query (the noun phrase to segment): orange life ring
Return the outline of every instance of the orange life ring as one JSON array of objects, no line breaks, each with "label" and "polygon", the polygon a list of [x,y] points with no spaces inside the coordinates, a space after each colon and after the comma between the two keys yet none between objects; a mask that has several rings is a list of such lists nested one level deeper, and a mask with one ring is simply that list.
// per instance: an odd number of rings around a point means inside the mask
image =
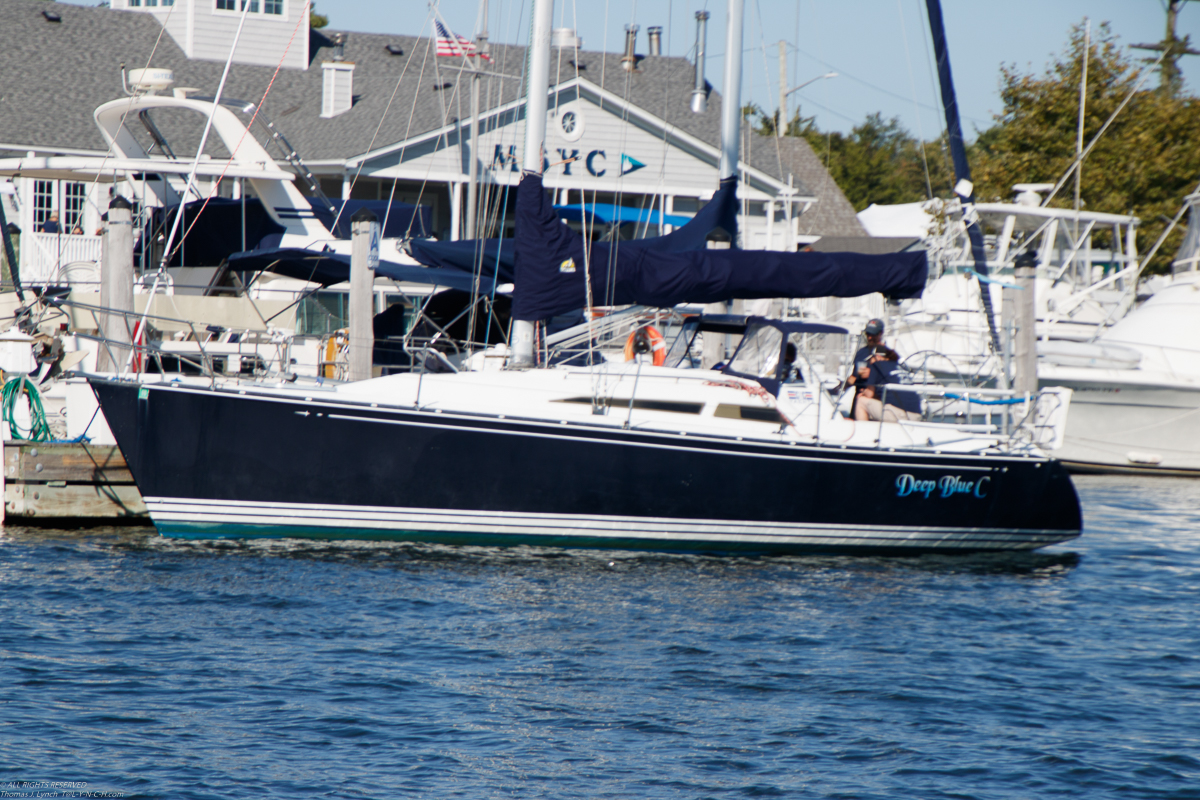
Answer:
[{"label": "orange life ring", "polygon": [[343,328],[330,333],[324,345],[320,373],[324,378],[333,379],[337,377],[339,365],[339,357],[348,347],[348,328]]},{"label": "orange life ring", "polygon": [[640,337],[644,339],[652,356],[652,362],[654,366],[664,366],[667,355],[667,348],[665,340],[661,333],[654,326],[646,325],[634,330],[628,338],[624,348],[624,353],[626,362],[635,360],[637,353],[635,347]]}]

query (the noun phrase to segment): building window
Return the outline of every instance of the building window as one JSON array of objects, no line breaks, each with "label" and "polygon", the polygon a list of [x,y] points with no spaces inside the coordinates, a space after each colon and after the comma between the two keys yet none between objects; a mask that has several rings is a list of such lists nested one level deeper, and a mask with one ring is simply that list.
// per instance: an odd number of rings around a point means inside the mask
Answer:
[{"label": "building window", "polygon": [[79,182],[63,183],[63,212],[61,219],[65,232],[73,232],[78,224],[82,229],[82,218],[86,200],[87,184]]},{"label": "building window", "polygon": [[40,230],[43,223],[49,219],[51,213],[55,211],[55,183],[51,181],[36,180],[34,187],[34,227]]},{"label": "building window", "polygon": [[283,13],[284,0],[264,0],[264,13],[275,15],[282,15]]},{"label": "building window", "polygon": [[158,0],[145,0],[146,7],[156,7],[158,4]]},{"label": "building window", "polygon": [[[250,13],[259,13],[259,0],[250,0],[249,7]],[[242,0],[242,8],[244,9],[246,4],[246,0]]]},{"label": "building window", "polygon": [[216,0],[216,9],[219,10],[236,11],[236,0]]}]

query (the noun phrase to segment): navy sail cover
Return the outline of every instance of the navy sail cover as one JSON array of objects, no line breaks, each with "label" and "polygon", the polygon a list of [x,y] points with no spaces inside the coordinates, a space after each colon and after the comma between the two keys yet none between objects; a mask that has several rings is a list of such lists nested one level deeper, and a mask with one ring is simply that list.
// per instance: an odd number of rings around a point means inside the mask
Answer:
[{"label": "navy sail cover", "polygon": [[[928,268],[925,252],[873,254],[650,248],[635,242],[589,243],[560,221],[538,175],[525,174],[517,197],[513,317],[534,322],[586,306],[585,271],[590,277],[593,304],[668,307],[681,303],[706,303],[740,299],[788,297],[854,297],[880,292],[893,298],[919,297],[925,286]],[[725,228],[736,242],[736,226]],[[669,239],[689,226],[658,240]]]},{"label": "navy sail cover", "polygon": [[[496,276],[500,282],[515,282],[515,240],[495,238],[453,241],[438,241],[413,239],[406,244],[408,251],[417,261],[432,267],[453,268],[473,273],[478,271],[485,276]],[[675,252],[705,249],[707,235],[720,227],[735,240],[737,232],[737,212],[736,179],[726,179],[710,201],[686,224],[666,235],[622,242],[619,247],[654,251]],[[560,208],[554,211],[556,218],[563,218]],[[542,191],[540,183],[536,191]]]}]

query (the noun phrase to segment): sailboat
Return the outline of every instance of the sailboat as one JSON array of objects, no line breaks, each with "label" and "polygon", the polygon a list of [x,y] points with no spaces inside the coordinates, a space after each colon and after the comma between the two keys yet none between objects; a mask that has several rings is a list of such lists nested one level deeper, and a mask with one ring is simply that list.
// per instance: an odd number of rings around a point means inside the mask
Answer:
[{"label": "sailboat", "polygon": [[[842,417],[798,346],[808,334],[846,332],[833,326],[749,318],[740,345],[721,372],[642,362],[531,369],[535,321],[559,309],[586,306],[589,290],[607,292],[612,301],[663,304],[720,298],[888,291],[902,297],[921,290],[926,268],[923,255],[860,256],[852,260],[816,253],[746,253],[734,250],[661,253],[630,248],[603,258],[557,218],[535,172],[529,172],[518,193],[514,316],[521,324],[509,370],[395,375],[315,388],[146,384],[96,378],[91,383],[158,530],[165,536],[389,539],[456,544],[594,547],[735,553],[838,552],[906,553],[1030,549],[1074,538],[1082,529],[1078,498],[1064,469],[1039,446],[1057,428],[1031,399],[1026,424],[1004,435],[989,427],[910,421],[860,424]],[[531,46],[525,164],[540,164],[548,82],[548,59]],[[737,172],[737,82],[726,75],[733,136],[723,139],[722,176]],[[549,42],[550,2],[535,0],[532,42]],[[730,18],[740,49],[740,3],[731,1]]]}]

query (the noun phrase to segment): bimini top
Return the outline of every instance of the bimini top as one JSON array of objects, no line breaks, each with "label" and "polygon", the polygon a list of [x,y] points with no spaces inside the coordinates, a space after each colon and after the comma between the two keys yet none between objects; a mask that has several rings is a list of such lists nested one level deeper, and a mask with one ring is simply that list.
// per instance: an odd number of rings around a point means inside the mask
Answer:
[{"label": "bimini top", "polygon": [[632,242],[590,243],[559,220],[538,174],[526,174],[522,179],[517,200],[515,250],[516,268],[513,313],[515,319],[537,321],[587,306],[589,297],[586,274],[590,280],[590,300],[593,305],[642,305],[667,308],[681,303],[710,303],[730,300],[787,297],[854,297],[880,292],[893,298],[917,297],[925,289],[928,267],[924,251],[883,254],[753,251],[730,249],[702,249],[667,252],[634,246]]}]

